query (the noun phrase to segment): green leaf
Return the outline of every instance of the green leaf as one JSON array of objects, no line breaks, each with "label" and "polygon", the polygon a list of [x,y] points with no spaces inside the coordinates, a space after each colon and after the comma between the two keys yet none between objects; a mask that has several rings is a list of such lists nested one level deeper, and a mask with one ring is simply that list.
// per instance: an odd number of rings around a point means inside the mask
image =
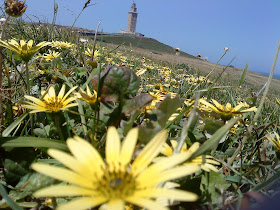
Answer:
[{"label": "green leaf", "polygon": [[159,125],[154,128],[149,128],[145,126],[141,126],[137,127],[139,128],[139,135],[138,137],[139,139],[142,143],[147,144],[161,129],[161,127]]},{"label": "green leaf", "polygon": [[270,178],[264,182],[258,185],[251,190],[253,191],[258,191],[262,190],[267,187],[278,181],[280,178],[280,170],[278,170],[277,173],[276,173]]},{"label": "green leaf", "polygon": [[77,67],[79,68],[75,68],[73,71],[78,75],[80,76],[78,77],[80,77],[84,76],[86,72],[86,68],[82,67]]},{"label": "green leaf", "polygon": [[9,194],[14,200],[19,200],[26,197],[26,196],[30,195],[35,191],[44,187],[52,185],[54,183],[54,179],[44,175],[37,173],[33,173],[31,174],[27,174],[21,178],[21,179],[15,187],[15,188],[10,191]]},{"label": "green leaf", "polygon": [[203,154],[205,154],[204,153],[216,148],[219,143],[220,139],[221,139],[227,134],[230,129],[239,119],[240,118],[232,118],[227,124],[222,127],[213,134],[211,138],[210,138],[203,144],[201,146],[191,157],[190,159],[192,159]]},{"label": "green leaf", "polygon": [[[129,98],[130,95],[135,95],[138,91],[140,83],[140,81],[136,74],[132,70],[127,67],[122,66],[122,67],[116,67],[109,66],[109,67],[101,72],[100,77],[100,83],[101,93],[100,97],[105,101],[111,101],[115,102],[120,100],[124,97],[125,98]],[[93,77],[92,81],[94,89],[97,90],[98,88],[98,75],[97,75]]]},{"label": "green leaf", "polygon": [[44,137],[45,138],[49,137],[50,131],[50,127],[52,126],[48,125],[44,126],[42,124],[42,126],[40,125],[41,128],[36,128],[33,130],[34,134],[40,137]]},{"label": "green leaf", "polygon": [[134,110],[136,111],[132,112],[130,117],[128,121],[126,121],[122,120],[120,126],[121,124],[121,128],[123,129],[124,134],[127,134],[129,131],[133,126],[134,122],[139,115],[140,115],[141,111],[139,110]]},{"label": "green leaf", "polygon": [[157,114],[158,123],[159,123],[161,127],[164,127],[166,123],[172,114],[176,112],[176,110],[180,107],[184,100],[177,97],[172,99],[171,97],[166,97],[165,100],[160,103],[157,109],[156,115]]},{"label": "green leaf", "polygon": [[208,133],[212,135],[225,124],[224,123],[223,121],[219,121],[209,120],[208,119],[205,121],[205,125],[204,128]]},{"label": "green leaf", "polygon": [[200,188],[203,194],[206,198],[205,198],[211,205],[220,203],[221,192],[224,191],[225,191],[229,188],[231,184],[226,181],[225,176],[221,173],[217,173],[212,171],[203,175],[201,179],[201,183]]},{"label": "green leaf", "polygon": [[241,178],[243,177],[237,176],[226,176],[225,180],[226,179],[228,181],[235,183],[241,183],[239,182],[244,183],[248,183],[246,181]]},{"label": "green leaf", "polygon": [[13,185],[13,186],[18,183],[22,176],[25,176],[28,172],[29,174],[29,168],[32,162],[34,162],[34,161],[37,156],[37,152],[32,148],[15,148],[9,151],[4,151],[1,155],[2,161],[3,159],[4,173],[5,171],[4,176],[7,183]]},{"label": "green leaf", "polygon": [[240,87],[244,81],[248,68],[248,64],[246,64],[240,79],[238,87]]},{"label": "green leaf", "polygon": [[3,198],[7,203],[9,206],[10,207],[14,210],[24,210],[16,204],[8,195],[5,189],[1,183],[0,185],[0,193]]},{"label": "green leaf", "polygon": [[11,124],[2,132],[2,136],[5,137],[9,136],[9,135],[22,121],[23,120],[24,120],[27,115],[28,117],[28,112],[27,112],[23,114],[16,120]]},{"label": "green leaf", "polygon": [[134,111],[140,109],[144,107],[154,99],[155,98],[148,94],[141,94],[131,99],[129,99],[125,100],[125,104],[122,110],[123,113],[128,114],[129,114]]},{"label": "green leaf", "polygon": [[0,137],[0,146],[4,148],[24,147],[44,148],[52,148],[64,151],[69,151],[64,141],[50,139],[34,137]]}]

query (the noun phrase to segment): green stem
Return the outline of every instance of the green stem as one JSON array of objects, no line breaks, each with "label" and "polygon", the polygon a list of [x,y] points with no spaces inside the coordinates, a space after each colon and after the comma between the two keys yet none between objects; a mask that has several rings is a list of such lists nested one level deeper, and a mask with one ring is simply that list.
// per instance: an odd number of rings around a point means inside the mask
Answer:
[{"label": "green stem", "polygon": [[191,111],[188,120],[184,125],[182,129],[182,132],[181,137],[179,141],[178,145],[174,150],[174,154],[180,153],[182,147],[185,141],[185,140],[188,136],[188,131],[193,120],[195,115],[196,109],[200,96],[199,97],[199,92],[198,92],[195,97],[195,102],[193,107],[194,107]]},{"label": "green stem", "polygon": [[[2,89],[2,85],[3,75],[2,68],[3,70],[3,66],[2,63],[3,65],[2,49],[4,48],[0,47],[0,124],[2,124],[3,118],[3,106]],[[9,20],[10,16],[8,16],[4,24],[2,30],[1,39],[3,42],[5,33],[6,26]]]},{"label": "green stem", "polygon": [[57,205],[56,199],[57,198],[53,197],[51,199],[53,207],[53,209],[56,209]]},{"label": "green stem", "polygon": [[27,91],[27,95],[30,95],[30,90],[29,75],[29,71],[28,62],[27,61],[25,62],[26,66],[25,64],[26,68],[26,77]]},{"label": "green stem", "polygon": [[60,114],[56,113],[52,115],[54,116],[54,120],[58,133],[61,140],[65,140],[64,136],[62,132],[60,124],[59,115]]}]

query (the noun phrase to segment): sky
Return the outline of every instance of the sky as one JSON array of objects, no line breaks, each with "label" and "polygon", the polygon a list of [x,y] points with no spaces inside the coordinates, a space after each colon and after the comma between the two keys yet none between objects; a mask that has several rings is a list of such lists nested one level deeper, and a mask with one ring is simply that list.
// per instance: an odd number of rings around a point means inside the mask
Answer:
[{"label": "sky", "polygon": [[[280,36],[280,0],[172,0],[135,0],[138,16],[136,31],[173,47],[179,48],[183,51],[196,56],[199,52],[203,57],[207,57],[210,62],[216,63],[224,52],[224,47],[230,48],[226,56],[222,59],[221,64],[227,65],[235,56],[237,56],[231,65],[242,69],[246,64],[250,65],[248,70],[268,74],[270,71]],[[133,2],[132,0],[92,0],[90,4],[95,4],[85,9],[80,16],[74,26],[95,30],[100,20],[101,22],[100,29],[106,32],[118,33],[122,29],[126,29],[128,13]],[[25,0],[28,7],[23,19],[36,21],[38,20],[52,22],[53,14],[54,2],[58,4],[58,12],[56,20],[56,24],[71,26],[84,6],[86,0]],[[280,75],[280,62],[277,62],[275,73]]]}]

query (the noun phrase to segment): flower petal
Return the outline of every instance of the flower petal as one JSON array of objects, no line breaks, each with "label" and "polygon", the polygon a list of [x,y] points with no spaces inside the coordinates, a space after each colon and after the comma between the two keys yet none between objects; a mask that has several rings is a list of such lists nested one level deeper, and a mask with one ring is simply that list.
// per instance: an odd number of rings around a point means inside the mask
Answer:
[{"label": "flower petal", "polygon": [[[88,188],[92,187],[94,186],[90,186],[91,184],[93,185],[92,181],[81,176],[70,170],[63,168],[46,164],[40,163],[35,163],[31,165],[32,169],[33,169],[38,172],[54,178],[59,180],[67,182]],[[90,175],[89,178],[91,178]]]},{"label": "flower petal", "polygon": [[131,162],[132,157],[134,152],[136,143],[137,143],[138,135],[138,129],[136,128],[132,128],[128,133],[122,144],[122,146],[120,154],[120,162],[124,165],[126,165]]},{"label": "flower petal", "polygon": [[[81,167],[82,168],[78,161],[72,156],[64,152],[57,150],[53,149],[49,149],[48,152],[49,155],[54,158],[67,167],[72,170],[77,172],[81,172]],[[81,173],[79,174],[83,175]]]},{"label": "flower petal", "polygon": [[119,158],[120,154],[120,140],[119,135],[116,128],[114,127],[109,127],[107,132],[106,143],[105,154],[106,152],[106,161],[109,167],[110,166],[118,167]]},{"label": "flower petal", "polygon": [[132,171],[135,175],[139,173],[150,164],[153,159],[159,154],[163,144],[166,141],[167,137],[167,132],[166,130],[162,130],[154,136],[152,140],[148,143],[136,158],[133,163],[131,169]]},{"label": "flower petal", "polygon": [[138,197],[147,198],[159,198],[163,197],[169,199],[181,201],[196,201],[198,198],[199,197],[195,194],[191,192],[184,191],[175,189],[159,188],[155,188],[151,189],[147,189],[135,192],[134,196]]},{"label": "flower petal", "polygon": [[48,187],[41,189],[40,189],[33,194],[36,197],[57,197],[74,196],[91,196],[96,195],[99,193],[93,190],[79,187],[71,185],[55,185],[53,186]]},{"label": "flower petal", "polygon": [[87,197],[83,198],[79,198],[72,200],[71,201],[61,205],[57,207],[57,210],[70,210],[68,209],[77,210],[84,210],[88,209],[93,208],[100,205],[101,204],[105,203],[107,199],[103,197]]},{"label": "flower petal", "polygon": [[124,201],[120,199],[113,199],[109,201],[106,206],[106,209],[111,210],[111,209],[114,210],[123,210],[124,208]]},{"label": "flower petal", "polygon": [[101,167],[102,168],[106,167],[102,158],[96,149],[89,143],[85,140],[77,136],[74,136],[74,138],[69,138],[66,143],[67,143],[68,147],[71,152],[81,164],[88,169],[88,171],[98,176],[102,175]]},{"label": "flower petal", "polygon": [[61,101],[65,93],[65,84],[63,84],[61,88],[57,97],[58,97]]},{"label": "flower petal", "polygon": [[159,203],[152,200],[139,197],[134,196],[134,197],[125,198],[126,201],[135,205],[145,208],[149,210],[168,210],[168,208],[163,206]]}]

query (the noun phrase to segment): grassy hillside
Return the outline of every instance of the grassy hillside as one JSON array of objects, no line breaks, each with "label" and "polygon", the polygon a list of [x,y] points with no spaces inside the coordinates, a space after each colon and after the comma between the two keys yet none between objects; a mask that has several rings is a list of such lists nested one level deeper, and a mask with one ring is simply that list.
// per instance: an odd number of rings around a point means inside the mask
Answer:
[{"label": "grassy hillside", "polygon": [[[145,49],[150,51],[156,54],[168,53],[169,54],[175,54],[175,52],[173,48],[154,39],[145,37],[125,36],[115,35],[111,34],[113,35],[103,35],[98,36],[97,40],[99,41],[103,40],[103,42],[108,43],[124,46],[128,46]],[[196,58],[193,56],[184,52],[181,52],[181,56],[192,58]]]}]

